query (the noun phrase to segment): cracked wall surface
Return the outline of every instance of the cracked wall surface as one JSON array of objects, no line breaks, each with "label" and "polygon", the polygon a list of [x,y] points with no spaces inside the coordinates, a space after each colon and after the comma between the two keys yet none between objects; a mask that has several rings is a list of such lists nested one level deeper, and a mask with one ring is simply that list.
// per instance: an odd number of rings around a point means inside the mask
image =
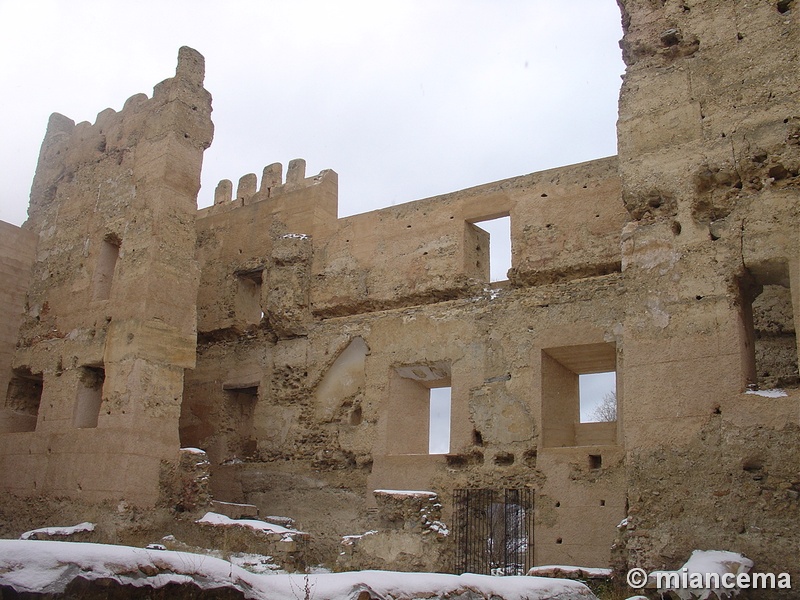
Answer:
[{"label": "cracked wall surface", "polygon": [[[203,448],[211,463],[211,491],[218,501],[254,503],[264,514],[290,515],[314,537],[314,556],[338,557],[341,538],[381,526],[374,490],[422,490],[437,494],[444,523],[454,523],[457,489],[533,490],[532,563],[677,569],[693,548],[717,547],[745,553],[764,571],[791,571],[799,537],[793,515],[800,489],[794,453],[800,419],[796,335],[800,306],[797,235],[800,146],[797,12],[793,1],[728,2],[721,0],[620,0],[626,70],[620,95],[617,156],[533,173],[342,219],[337,218],[338,175],[331,169],[307,176],[303,160],[269,164],[262,172],[218,184],[211,207],[195,210],[202,150],[211,142],[210,98],[202,87],[202,58],[183,49],[176,78],[158,85],[152,99],[135,95],[120,113],[104,111],[93,126],[52,117],[33,188],[30,218],[19,235],[38,239],[36,255],[10,252],[16,270],[2,272],[12,306],[28,291],[19,335],[4,332],[6,396],[0,450],[3,489],[22,495],[51,494],[92,501],[127,495],[148,505],[158,497],[158,469],[176,463],[178,444]],[[413,554],[431,546],[452,557],[455,536],[423,542],[389,529],[348,549],[345,564],[403,568],[426,563]],[[580,375],[615,372],[618,420],[604,423],[580,422]],[[506,281],[489,283],[489,234],[475,224],[509,216],[512,262]],[[446,455],[428,452],[429,392],[436,387],[450,387],[450,447]],[[96,447],[105,454],[100,471],[86,474],[79,464],[97,457]]]}]

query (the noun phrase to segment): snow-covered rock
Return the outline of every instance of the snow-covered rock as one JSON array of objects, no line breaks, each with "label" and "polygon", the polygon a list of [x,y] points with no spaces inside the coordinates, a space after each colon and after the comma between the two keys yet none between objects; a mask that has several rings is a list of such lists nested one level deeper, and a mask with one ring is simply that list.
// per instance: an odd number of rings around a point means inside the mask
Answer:
[{"label": "snow-covered rock", "polygon": [[[724,576],[730,574],[734,576],[740,573],[748,573],[753,566],[754,562],[738,553],[726,551],[707,551],[695,550],[685,564],[676,571],[670,571],[652,572],[649,577],[658,583],[659,573],[672,575],[673,581],[678,581],[679,585],[667,585],[659,587],[659,593],[672,592],[682,600],[707,600],[713,597],[720,599],[728,598],[739,593],[739,588],[728,589],[723,586]],[[701,580],[705,583],[716,582],[709,585],[696,585],[696,582]]]},{"label": "snow-covered rock", "polygon": [[31,530],[23,533],[20,537],[21,540],[29,540],[44,539],[52,537],[67,537],[77,533],[88,532],[92,532],[95,528],[95,524],[90,522],[84,522],[73,526],[63,527],[47,527]]},{"label": "snow-covered rock", "polygon": [[313,597],[320,600],[328,599],[357,600],[362,591],[379,600],[389,600],[393,598],[453,598],[479,600],[500,597],[507,600],[597,600],[588,587],[575,581],[525,576],[506,577],[502,578],[471,574],[457,575],[371,571],[342,573],[283,575],[264,575],[252,573],[221,559],[189,553],[84,543],[20,540],[0,540],[0,585],[10,586],[19,592],[61,593],[74,578],[80,577],[89,581],[104,579],[124,585],[158,588],[171,583],[193,585],[203,589],[229,588],[241,591],[247,599],[296,600],[307,588]]},{"label": "snow-covered rock", "polygon": [[612,575],[612,569],[608,568],[585,567],[562,565],[546,565],[533,567],[528,571],[527,575],[532,576],[552,577],[574,579],[609,579]]},{"label": "snow-covered rock", "polygon": [[309,537],[306,533],[264,521],[251,519],[232,519],[222,514],[211,512],[207,512],[203,517],[196,522],[199,524],[226,527],[244,527],[267,534],[276,534],[280,536],[282,541],[294,541],[296,537]]}]

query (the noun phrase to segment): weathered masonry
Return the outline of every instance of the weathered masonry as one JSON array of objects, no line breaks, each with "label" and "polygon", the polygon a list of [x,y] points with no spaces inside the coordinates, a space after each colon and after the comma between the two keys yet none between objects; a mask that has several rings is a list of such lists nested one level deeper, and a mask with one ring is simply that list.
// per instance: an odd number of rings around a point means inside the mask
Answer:
[{"label": "weathered masonry", "polygon": [[[800,315],[799,247],[800,95],[797,82],[800,30],[795,1],[755,0],[745,8],[726,0],[621,0],[627,69],[621,91],[618,127],[619,155],[506,180],[342,219],[337,217],[337,174],[330,170],[308,176],[302,159],[216,187],[213,206],[197,211],[202,152],[212,142],[211,97],[203,88],[203,57],[181,48],[176,76],[88,125],[55,114],[49,123],[31,195],[29,219],[21,229],[3,223],[0,256],[4,324],[0,334],[0,383],[6,391],[0,422],[0,487],[8,498],[66,499],[74,507],[130,505],[175,508],[165,473],[175,468],[180,445],[204,448],[212,463],[211,491],[218,500],[256,504],[263,514],[288,514],[314,535],[320,555],[331,561],[339,552],[339,537],[375,527],[376,508],[396,501],[393,489],[437,492],[443,521],[452,527],[470,518],[469,502],[485,502],[484,516],[501,506],[525,555],[515,554],[514,563],[678,567],[695,547],[742,551],[763,571],[790,571],[800,548],[797,512],[800,493],[800,399],[796,333]],[[436,539],[438,557],[430,558],[431,535],[391,529],[352,554],[355,566],[447,569],[472,562],[460,531]],[[581,423],[579,379],[594,372],[615,374],[618,419],[600,423]],[[510,218],[512,266],[505,282],[489,283],[489,235],[479,224],[502,217]],[[429,433],[430,405],[444,397],[450,408],[448,451],[432,454]]]}]

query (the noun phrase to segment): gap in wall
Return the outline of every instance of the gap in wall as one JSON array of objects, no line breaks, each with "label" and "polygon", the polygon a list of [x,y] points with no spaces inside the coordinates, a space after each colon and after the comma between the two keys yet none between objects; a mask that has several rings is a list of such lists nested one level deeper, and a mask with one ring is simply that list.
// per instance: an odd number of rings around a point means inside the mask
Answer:
[{"label": "gap in wall", "polygon": [[603,422],[616,421],[616,375],[614,371],[600,373],[584,374],[579,375],[580,419],[580,423]]},{"label": "gap in wall", "polygon": [[451,406],[451,387],[440,387],[436,388],[431,388],[429,396],[430,404],[429,435],[429,446],[428,450],[429,454],[445,454],[449,453],[450,447],[450,428]]},{"label": "gap in wall", "polygon": [[508,280],[507,272],[511,267],[511,231],[510,216],[506,216],[498,218],[474,223],[477,226],[488,233],[490,237],[489,249],[490,263],[490,283]]}]

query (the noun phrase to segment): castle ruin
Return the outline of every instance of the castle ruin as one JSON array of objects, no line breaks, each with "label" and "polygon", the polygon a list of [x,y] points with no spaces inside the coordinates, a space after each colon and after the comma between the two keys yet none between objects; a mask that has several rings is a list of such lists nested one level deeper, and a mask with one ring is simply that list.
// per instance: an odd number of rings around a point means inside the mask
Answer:
[{"label": "castle ruin", "polygon": [[[211,462],[210,492],[220,501],[254,504],[262,514],[288,514],[317,536],[320,557],[335,560],[341,536],[371,530],[393,490],[434,491],[452,535],[444,540],[400,528],[364,544],[359,566],[448,570],[461,554],[459,528],[471,501],[514,507],[526,546],[524,564],[679,566],[694,548],[736,550],[755,560],[760,571],[791,571],[800,549],[797,513],[800,496],[800,398],[796,333],[800,318],[800,115],[798,10],[793,0],[621,0],[625,73],[619,101],[618,156],[526,175],[350,217],[337,218],[337,173],[306,174],[302,159],[219,184],[211,207],[196,209],[203,152],[212,143],[211,96],[203,87],[204,60],[195,50],[181,48],[175,77],[129,99],[121,111],[104,110],[92,124],[51,116],[32,187],[28,221],[20,228],[0,222],[0,300],[5,318],[0,336],[0,488],[9,506],[34,500],[65,514],[184,509],[171,488],[181,447],[202,447]],[[580,422],[580,375],[615,373],[618,418],[600,423]],[[489,282],[489,236],[479,223],[510,216],[512,261],[506,282]],[[449,452],[429,453],[430,390],[450,390]]]}]

